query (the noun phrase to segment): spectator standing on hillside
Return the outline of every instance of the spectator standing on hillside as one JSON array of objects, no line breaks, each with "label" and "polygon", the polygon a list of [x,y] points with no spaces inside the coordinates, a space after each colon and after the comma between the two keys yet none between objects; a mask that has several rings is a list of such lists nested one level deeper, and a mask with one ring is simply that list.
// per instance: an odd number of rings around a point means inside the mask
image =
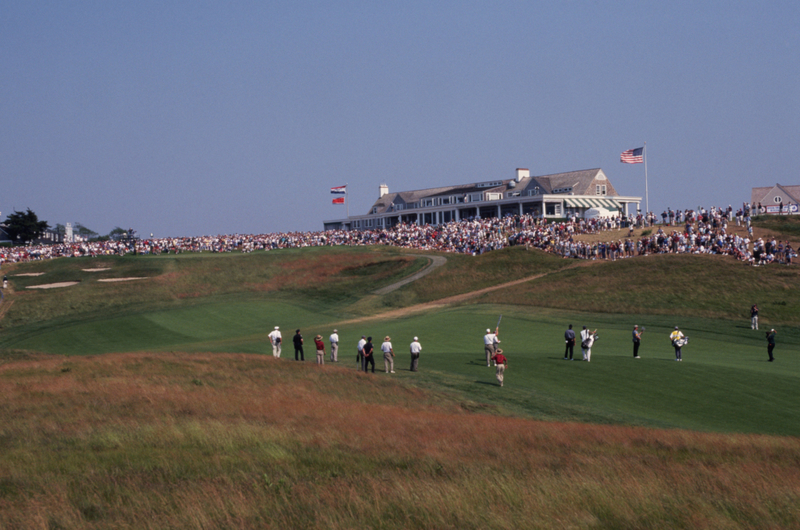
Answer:
[{"label": "spectator standing on hillside", "polygon": [[324,365],[325,346],[322,335],[317,335],[314,340],[315,344],[316,352],[317,364]]},{"label": "spectator standing on hillside", "polygon": [[641,333],[645,330],[639,331],[638,325],[634,325],[632,334],[633,346],[633,357],[638,360],[640,357],[638,353],[641,341]]},{"label": "spectator standing on hillside", "polygon": [[415,336],[410,346],[411,361],[410,372],[418,372],[418,364],[420,353],[422,348],[418,340],[418,337]]},{"label": "spectator standing on hillside", "polygon": [[276,358],[280,358],[281,352],[281,346],[282,338],[279,326],[275,326],[274,330],[268,335],[270,339],[272,345],[273,351],[273,356]]},{"label": "spectator standing on hillside", "polygon": [[773,351],[775,347],[776,331],[775,329],[771,329],[766,335],[766,337],[768,344],[768,350],[769,362],[774,362]]},{"label": "spectator standing on hillside", "polygon": [[7,277],[8,276],[4,275],[3,280],[3,289],[7,289],[8,286],[8,282]]},{"label": "spectator standing on hillside", "polygon": [[385,372],[395,374],[393,361],[394,355],[390,337],[386,336],[381,346],[381,350],[384,356],[384,364]]},{"label": "spectator standing on hillside", "polygon": [[495,354],[496,344],[500,342],[497,336],[498,329],[495,333],[492,333],[490,329],[486,329],[486,333],[484,337],[485,353],[486,357],[487,367],[491,367],[491,357]]},{"label": "spectator standing on hillside", "polygon": [[566,347],[564,356],[564,360],[573,360],[574,349],[576,338],[575,333],[573,329],[573,325],[569,324],[568,330],[566,330],[564,335],[565,337]]},{"label": "spectator standing on hillside", "polygon": [[496,377],[498,381],[500,386],[503,387],[504,383],[504,373],[506,369],[508,364],[508,360],[503,354],[503,349],[497,349],[494,353],[491,358],[496,364]]},{"label": "spectator standing on hillside", "polygon": [[670,335],[670,340],[675,350],[676,361],[682,361],[682,353],[681,349],[685,342],[685,337],[681,331],[680,331],[678,326],[675,326],[674,331]]},{"label": "spectator standing on hillside", "polygon": [[757,304],[753,304],[750,311],[751,321],[751,329],[756,330],[758,330],[758,309]]},{"label": "spectator standing on hillside", "polygon": [[583,356],[583,360],[590,363],[591,355],[591,349],[595,340],[597,336],[597,330],[592,331],[588,330],[586,326],[584,326],[581,332],[581,337],[582,341],[581,345]]},{"label": "spectator standing on hillside", "polygon": [[363,348],[367,341],[363,334],[357,345],[357,367],[360,369],[365,369],[364,362],[363,352]]},{"label": "spectator standing on hillside", "polygon": [[364,345],[362,350],[364,362],[364,369],[365,373],[368,372],[368,368],[371,363],[372,373],[376,372],[375,371],[375,365],[373,351],[374,353],[374,348],[372,342],[372,338],[371,336],[367,338],[367,341]]},{"label": "spectator standing on hillside", "polygon": [[331,334],[329,339],[331,344],[331,353],[330,351],[331,358],[331,362],[338,362],[338,347],[339,341],[338,330],[334,329],[332,334]]},{"label": "spectator standing on hillside", "polygon": [[296,329],[296,333],[293,337],[293,343],[295,351],[295,360],[297,361],[299,360],[304,361],[303,338],[300,333],[300,329]]}]

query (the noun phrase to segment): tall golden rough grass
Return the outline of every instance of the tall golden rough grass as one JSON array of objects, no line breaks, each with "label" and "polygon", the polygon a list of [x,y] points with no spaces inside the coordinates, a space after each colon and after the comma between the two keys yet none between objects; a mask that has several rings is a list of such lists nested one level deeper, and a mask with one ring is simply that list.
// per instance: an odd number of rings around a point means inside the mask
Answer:
[{"label": "tall golden rough grass", "polygon": [[337,367],[320,367],[249,355],[163,354],[142,353],[71,359],[47,357],[2,363],[0,374],[0,527],[9,528],[594,528],[775,528],[800,526],[800,440],[790,438],[541,422],[463,412],[458,404],[398,382]]}]

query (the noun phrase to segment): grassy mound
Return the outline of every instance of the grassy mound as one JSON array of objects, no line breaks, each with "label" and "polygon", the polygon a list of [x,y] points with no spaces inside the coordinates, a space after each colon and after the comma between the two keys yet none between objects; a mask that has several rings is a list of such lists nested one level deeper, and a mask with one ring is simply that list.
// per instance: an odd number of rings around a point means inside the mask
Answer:
[{"label": "grassy mound", "polygon": [[675,315],[681,317],[748,319],[750,306],[756,302],[766,323],[800,326],[800,267],[788,266],[749,267],[726,256],[674,255],[658,255],[598,263],[591,266],[574,268],[550,275],[490,296],[493,301],[509,304],[625,314]]},{"label": "grassy mound", "polygon": [[[331,247],[323,248],[295,249],[247,254],[193,254],[62,259],[27,264],[13,268],[9,274],[16,292],[9,298],[15,304],[2,321],[3,329],[40,322],[56,322],[177,308],[212,302],[221,297],[241,297],[245,299],[292,299],[308,305],[340,305],[353,302],[371,290],[391,283],[424,267],[428,260],[411,254],[405,254],[395,249]],[[25,290],[28,286],[66,281],[81,282],[77,287],[37,291]],[[149,279],[126,282],[102,283],[98,279],[144,277]],[[15,276],[23,271],[45,273],[40,276]],[[90,272],[85,269],[109,268],[107,271]]]},{"label": "grassy mound", "polygon": [[769,234],[784,240],[797,241],[800,237],[800,216],[794,215],[788,216],[763,215],[765,216],[757,216],[752,219],[752,226],[767,230]]}]

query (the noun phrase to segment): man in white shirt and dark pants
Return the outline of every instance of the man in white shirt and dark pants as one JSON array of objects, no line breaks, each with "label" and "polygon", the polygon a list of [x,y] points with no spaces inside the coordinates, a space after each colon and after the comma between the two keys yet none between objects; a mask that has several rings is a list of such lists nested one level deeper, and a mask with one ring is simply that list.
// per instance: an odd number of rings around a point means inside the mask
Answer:
[{"label": "man in white shirt and dark pants", "polygon": [[357,368],[361,370],[365,369],[364,365],[363,348],[366,343],[366,338],[363,334],[357,345]]},{"label": "man in white shirt and dark pants", "polygon": [[418,372],[418,363],[420,355],[421,349],[422,349],[417,337],[415,336],[412,343],[410,345],[411,362],[410,371],[413,372]]}]

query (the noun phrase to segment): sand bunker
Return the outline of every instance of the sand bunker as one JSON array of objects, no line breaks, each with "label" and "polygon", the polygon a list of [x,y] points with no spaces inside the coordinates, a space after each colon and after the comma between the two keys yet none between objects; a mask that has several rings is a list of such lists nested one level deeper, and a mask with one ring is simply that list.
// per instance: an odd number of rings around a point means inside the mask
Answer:
[{"label": "sand bunker", "polygon": [[76,285],[81,282],[76,282],[62,282],[47,284],[32,286],[28,286],[27,289],[47,289],[65,287]]},{"label": "sand bunker", "polygon": [[117,278],[99,279],[96,281],[101,282],[117,282],[128,281],[137,280],[148,279],[145,277],[130,277],[126,278]]},{"label": "sand bunker", "polygon": [[46,274],[43,272],[37,272],[35,273],[24,273],[16,274],[13,276],[26,277],[33,277],[40,276]]},{"label": "sand bunker", "polygon": [[108,267],[104,268],[92,268],[82,269],[82,271],[89,272],[97,272],[109,270],[111,269]]}]

